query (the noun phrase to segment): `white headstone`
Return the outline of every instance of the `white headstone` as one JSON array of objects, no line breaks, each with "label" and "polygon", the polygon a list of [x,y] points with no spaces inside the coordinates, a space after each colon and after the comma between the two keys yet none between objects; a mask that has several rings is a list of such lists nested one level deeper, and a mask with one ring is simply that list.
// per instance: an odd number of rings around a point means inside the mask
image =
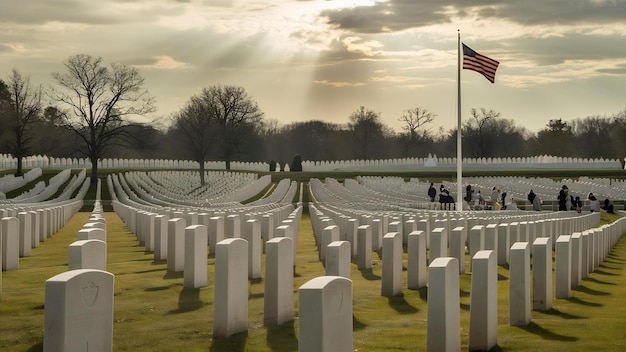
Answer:
[{"label": "white headstone", "polygon": [[294,319],[293,298],[293,259],[290,257],[293,255],[291,239],[284,237],[269,239],[266,244],[266,258],[264,288],[264,325],[280,325]]},{"label": "white headstone", "polygon": [[167,259],[168,233],[168,225],[169,217],[166,215],[157,215],[155,218],[154,243],[154,261],[165,260]]},{"label": "white headstone", "polygon": [[497,288],[498,280],[498,276],[496,254],[493,250],[483,250],[476,253],[472,260],[472,269],[470,307],[469,350],[474,351],[479,350],[484,351],[488,351],[497,345],[498,311]]},{"label": "white headstone", "polygon": [[571,238],[567,235],[562,235],[557,238],[555,246],[555,298],[569,298],[571,295]]},{"label": "white headstone", "polygon": [[300,352],[353,352],[353,346],[352,285],[352,281],[343,277],[329,276],[323,276],[312,279],[299,288],[299,323],[298,344]]},{"label": "white headstone", "polygon": [[391,297],[402,293],[402,259],[403,255],[402,240],[402,234],[397,232],[390,232],[383,237],[382,277],[381,284],[381,295],[385,297]]},{"label": "white headstone", "polygon": [[255,220],[247,220],[245,224],[245,228],[241,236],[244,240],[248,241],[248,262],[249,270],[248,277],[251,279],[256,279],[261,278],[261,260],[262,250],[261,227],[260,221]]},{"label": "white headstone", "polygon": [[372,265],[371,256],[372,251],[371,240],[371,229],[369,225],[363,225],[358,227],[357,238],[357,266],[359,270],[364,269],[371,269]]},{"label": "white headstone", "polygon": [[107,255],[106,242],[95,239],[88,240],[81,240],[73,242],[69,246],[69,253],[68,270],[87,269],[93,269],[105,271],[106,269],[106,263]]},{"label": "white headstone", "polygon": [[207,229],[204,225],[193,225],[185,228],[184,271],[184,280],[183,285],[187,288],[198,288],[207,286],[207,246],[208,244]]},{"label": "white headstone", "polygon": [[509,323],[513,326],[524,326],[530,324],[531,314],[530,277],[530,245],[526,242],[516,242],[511,246],[510,253],[510,267],[509,290]]},{"label": "white headstone", "polygon": [[215,256],[215,252],[216,244],[220,242],[224,239],[224,218],[220,216],[212,217],[209,220],[208,235],[209,255]]},{"label": "white headstone", "polygon": [[46,281],[45,290],[44,333],[43,350],[47,352],[67,352],[95,350],[100,351],[112,351],[114,275],[104,271],[88,269],[81,269],[68,271],[55,276]]},{"label": "white headstone", "polygon": [[77,240],[87,240],[94,239],[106,242],[106,234],[104,230],[99,228],[84,228],[80,230],[79,230],[77,234]]},{"label": "white headstone", "polygon": [[240,238],[229,238],[219,242],[216,246],[215,265],[215,275],[214,280],[215,284],[213,305],[214,309],[213,320],[213,337],[228,337],[234,334],[247,331],[248,317],[248,242]]},{"label": "white headstone", "polygon": [[324,228],[322,232],[321,244],[320,247],[320,259],[322,262],[326,262],[327,250],[328,245],[333,242],[339,241],[339,227],[335,225],[331,225]]},{"label": "white headstone", "polygon": [[341,276],[349,279],[351,275],[351,268],[350,264],[351,254],[351,244],[347,241],[334,241],[329,244],[326,249],[325,270],[326,276]]},{"label": "white headstone", "polygon": [[19,257],[26,257],[31,255],[32,241],[32,228],[31,219],[32,215],[27,212],[18,212],[19,226]]},{"label": "white headstone", "polygon": [[415,290],[425,286],[427,282],[426,274],[427,270],[426,243],[426,234],[422,231],[414,231],[408,234],[407,255],[407,288]]},{"label": "white headstone", "polygon": [[167,261],[167,271],[171,273],[184,271],[184,267],[185,263],[184,259],[185,243],[185,235],[186,221],[182,218],[173,218],[168,221],[168,238]]},{"label": "white headstone", "polygon": [[19,266],[19,220],[14,217],[5,217],[0,220],[0,230],[2,246],[1,244],[2,256],[2,270],[7,271],[18,270]]},{"label": "white headstone", "polygon": [[427,318],[427,351],[461,351],[460,334],[460,300],[458,264],[456,258],[446,257],[441,257],[433,260],[429,267],[428,285]]}]

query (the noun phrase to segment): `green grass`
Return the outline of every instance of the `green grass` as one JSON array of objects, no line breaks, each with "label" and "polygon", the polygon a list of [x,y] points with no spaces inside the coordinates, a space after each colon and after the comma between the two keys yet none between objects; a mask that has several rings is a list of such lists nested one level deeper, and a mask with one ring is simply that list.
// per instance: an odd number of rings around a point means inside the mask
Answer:
[{"label": "green grass", "polygon": [[[276,327],[263,327],[263,280],[251,280],[249,284],[249,332],[226,339],[212,339],[214,258],[208,258],[208,287],[192,290],[183,288],[183,274],[167,274],[165,261],[153,262],[153,255],[145,251],[114,213],[106,213],[108,236],[108,257],[107,270],[115,274],[114,322],[113,351],[297,351],[298,319],[291,323]],[[588,351],[592,350],[619,351],[626,349],[626,306],[624,302],[624,288],[626,284],[626,240],[621,240],[597,270],[576,289],[570,299],[554,299],[551,312],[532,312],[532,323],[526,327],[512,327],[508,325],[508,269],[499,266],[498,299],[498,351]],[[0,351],[41,351],[43,338],[44,291],[46,279],[67,270],[68,245],[76,239],[76,233],[87,220],[89,213],[78,213],[55,235],[32,251],[32,257],[20,258],[20,270],[3,273],[0,301]],[[373,253],[373,269],[360,271],[352,263],[354,342],[355,351],[424,351],[426,347],[427,290],[404,290],[402,295],[391,298],[380,297],[381,260],[379,254]],[[318,259],[308,215],[304,214],[300,226],[294,283],[294,310],[298,305],[297,288],[309,280],[324,273],[324,268]],[[464,351],[468,349],[470,289],[471,274],[460,275],[461,315],[461,339]],[[615,219],[602,212],[603,223]]]}]

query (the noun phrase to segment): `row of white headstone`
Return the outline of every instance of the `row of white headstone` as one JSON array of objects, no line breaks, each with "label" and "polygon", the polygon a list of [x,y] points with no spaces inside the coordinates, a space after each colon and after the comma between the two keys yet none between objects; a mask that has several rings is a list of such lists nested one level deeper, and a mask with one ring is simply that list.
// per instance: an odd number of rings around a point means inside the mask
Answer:
[{"label": "row of white headstone", "polygon": [[[153,159],[134,159],[112,158],[104,158],[98,160],[98,167],[103,169],[112,168],[131,168],[152,169],[157,168],[194,169],[198,168],[198,162],[189,160]],[[22,161],[23,167],[28,168],[90,168],[92,164],[89,158],[66,158],[50,157],[45,155],[25,156]],[[269,164],[266,162],[247,162],[231,161],[231,169],[236,170],[259,171],[269,171]],[[0,154],[0,169],[15,168],[17,163],[17,159],[8,154]],[[226,161],[206,161],[204,164],[206,169],[222,170],[226,169]]]},{"label": "row of white headstone", "polygon": [[261,214],[239,214],[183,212],[164,210],[164,214],[151,213],[115,202],[114,209],[137,236],[139,243],[145,246],[147,252],[153,252],[155,261],[166,260],[168,272],[184,272],[184,286],[192,288],[207,286],[206,258],[208,245],[210,255],[215,255],[215,284],[213,334],[217,337],[227,337],[247,330],[248,279],[261,279],[261,256],[265,251],[266,261],[264,306],[264,324],[277,325],[293,320],[293,272],[299,223],[302,213],[302,207],[283,206]]},{"label": "row of white headstone", "polygon": [[[119,197],[128,198],[139,203],[168,207],[184,206],[205,208],[212,206],[223,207],[224,203],[232,203],[244,201],[259,193],[271,183],[271,177],[267,175],[259,178],[255,174],[245,173],[234,173],[214,172],[206,173],[212,176],[204,186],[200,185],[197,173],[192,176],[187,172],[168,171],[166,172],[152,172],[147,175],[143,173],[130,173],[116,174],[107,176],[107,182]],[[178,182],[173,181],[178,177],[182,179]],[[201,193],[196,192],[203,189]]]},{"label": "row of white headstone", "polygon": [[88,220],[78,232],[75,241],[69,245],[68,270],[47,280],[45,284],[44,333],[43,350],[58,352],[85,351],[112,351],[113,329],[114,275],[106,271],[107,251],[107,236],[106,223],[100,201],[96,202]]},{"label": "row of white headstone", "polygon": [[22,187],[28,183],[33,181],[42,176],[42,172],[41,168],[33,168],[25,173],[23,176],[16,176],[12,174],[5,175],[2,177],[0,177],[0,194],[6,193],[12,190]]},{"label": "row of white headstone", "polygon": [[[569,298],[571,287],[576,287],[608,254],[610,250],[626,231],[626,218],[612,224],[594,228],[599,222],[599,213],[581,216],[569,211],[570,217],[563,217],[564,213],[554,213],[558,218],[529,221],[490,223],[493,219],[476,224],[475,220],[467,221],[465,228],[452,220],[435,220],[431,232],[430,219],[421,219],[419,229],[414,219],[390,222],[388,215],[351,218],[323,205],[310,206],[310,213],[321,260],[325,260],[327,273],[349,277],[351,258],[355,257],[359,269],[369,269],[371,249],[382,250],[382,267],[381,296],[393,296],[402,293],[402,262],[403,240],[407,247],[407,289],[418,289],[428,284],[428,307],[428,350],[460,350],[460,323],[458,310],[449,308],[459,306],[458,275],[465,272],[465,246],[469,246],[472,285],[470,319],[470,350],[488,350],[496,345],[497,333],[497,265],[510,264],[510,325],[526,325],[530,323],[530,244],[533,249],[533,309],[545,311],[551,309],[552,293],[552,252],[555,248],[556,265],[556,298]],[[430,256],[427,280],[427,248]],[[345,248],[339,256],[335,253],[338,247]],[[435,213],[426,213],[436,219]],[[468,239],[466,228],[470,228]],[[485,291],[477,292],[478,287]]]},{"label": "row of white headstone", "polygon": [[[14,205],[9,208],[0,208],[0,253],[3,271],[19,270],[19,257],[32,256],[32,248],[37,248],[41,242],[45,241],[56,233],[82,206],[82,200],[43,205],[30,204]],[[0,277],[0,293],[2,286]]]},{"label": "row of white headstone", "polygon": [[[484,158],[464,158],[462,162],[465,169],[477,170],[495,170],[504,168],[512,170],[548,168],[618,169],[622,169],[622,163],[617,159],[609,159],[599,158],[595,159],[545,156],[530,157]],[[453,169],[456,165],[456,158],[441,158],[429,154],[428,158],[411,158],[376,160],[348,160],[326,161],[311,161],[307,160],[302,162],[303,171],[330,171],[353,170],[384,170],[388,171],[401,170],[410,170],[435,168],[442,169]]]},{"label": "row of white headstone", "polygon": [[[299,223],[302,212],[301,205],[295,209],[290,205],[259,212],[259,207],[250,207],[255,211],[249,214],[240,209],[237,213],[201,211],[141,206],[127,199],[125,205],[115,200],[114,208],[147,251],[153,248],[154,260],[167,260],[168,271],[184,271],[184,286],[189,287],[201,287],[206,285],[206,257],[205,250],[208,243],[209,255],[215,255],[214,337],[227,337],[237,333],[247,331],[247,319],[248,279],[261,278],[261,255],[264,250],[266,261],[264,307],[264,325],[276,325],[293,320],[293,272]],[[322,345],[328,350],[352,346],[352,339],[351,286],[351,281],[340,277],[327,277],[312,280],[300,288],[300,351],[319,351]],[[350,324],[349,330],[334,330],[332,326],[345,327]],[[328,291],[338,293],[331,296]],[[175,259],[184,257],[184,261]]]}]

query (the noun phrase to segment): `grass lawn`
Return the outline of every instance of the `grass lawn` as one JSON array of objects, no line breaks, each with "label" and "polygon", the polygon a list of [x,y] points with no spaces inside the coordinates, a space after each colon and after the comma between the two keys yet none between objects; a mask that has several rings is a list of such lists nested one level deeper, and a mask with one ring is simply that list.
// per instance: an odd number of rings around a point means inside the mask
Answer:
[{"label": "grass lawn", "polygon": [[[276,327],[263,327],[263,279],[249,282],[249,332],[226,339],[212,339],[214,258],[208,258],[208,287],[197,289],[183,289],[183,274],[167,274],[165,261],[154,262],[152,253],[146,253],[115,213],[106,213],[108,236],[108,257],[107,270],[115,274],[113,351],[297,351],[298,319],[291,323]],[[624,297],[626,282],[626,241],[622,239],[594,273],[572,292],[571,299],[554,299],[552,310],[546,313],[532,312],[532,324],[526,327],[512,327],[508,325],[508,269],[499,266],[498,301],[498,351],[626,351],[626,308]],[[77,213],[62,230],[32,251],[32,257],[20,258],[20,270],[2,273],[2,294],[0,298],[0,351],[41,351],[43,347],[44,292],[45,280],[67,270],[68,245],[76,239],[76,233],[87,220],[89,213]],[[391,298],[380,297],[381,260],[378,254],[373,254],[373,269],[359,271],[354,263],[352,269],[353,293],[354,349],[358,351],[424,351],[426,347],[427,290],[404,290],[402,295]],[[304,213],[300,227],[294,284],[294,309],[298,304],[297,288],[309,280],[324,273],[324,268],[318,260],[308,214]],[[464,351],[468,349],[470,288],[471,274],[460,275],[461,315],[461,340]],[[603,222],[614,220],[603,212]]]}]

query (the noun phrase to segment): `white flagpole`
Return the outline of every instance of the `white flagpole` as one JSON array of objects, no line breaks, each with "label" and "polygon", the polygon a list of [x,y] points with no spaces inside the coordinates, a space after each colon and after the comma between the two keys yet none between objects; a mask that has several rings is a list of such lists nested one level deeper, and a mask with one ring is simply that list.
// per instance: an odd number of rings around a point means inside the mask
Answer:
[{"label": "white flagpole", "polygon": [[462,126],[461,115],[461,53],[460,30],[458,30],[457,61],[458,70],[457,75],[457,80],[458,84],[457,89],[458,100],[457,115],[457,166],[457,204],[456,208],[458,212],[463,210],[463,196],[462,173],[462,145],[461,130]]}]

